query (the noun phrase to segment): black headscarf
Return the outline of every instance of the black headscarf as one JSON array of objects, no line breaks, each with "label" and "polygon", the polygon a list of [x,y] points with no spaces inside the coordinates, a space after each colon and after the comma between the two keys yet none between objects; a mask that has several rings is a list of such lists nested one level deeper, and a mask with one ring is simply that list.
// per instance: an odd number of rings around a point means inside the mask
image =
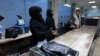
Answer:
[{"label": "black headscarf", "polygon": [[0,20],[1,22],[4,18],[4,17],[0,15]]},{"label": "black headscarf", "polygon": [[32,6],[29,10],[29,14],[30,14],[32,21],[33,19],[38,21],[42,23],[44,23],[44,21],[41,14],[42,10],[40,7],[36,6]]},{"label": "black headscarf", "polygon": [[48,9],[46,14],[48,18],[49,17],[53,17],[53,14],[51,9]]},{"label": "black headscarf", "polygon": [[52,30],[56,30],[55,25],[55,24],[52,11],[51,9],[48,9],[46,14],[47,16],[46,22],[48,30],[49,29],[53,28],[52,29]]},{"label": "black headscarf", "polygon": [[15,15],[19,18],[17,19],[22,19],[22,16],[20,15]]}]

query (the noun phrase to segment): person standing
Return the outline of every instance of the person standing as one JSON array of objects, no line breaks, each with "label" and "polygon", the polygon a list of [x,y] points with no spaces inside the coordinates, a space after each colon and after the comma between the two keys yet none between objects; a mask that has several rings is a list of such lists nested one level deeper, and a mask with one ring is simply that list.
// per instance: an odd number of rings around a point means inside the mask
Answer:
[{"label": "person standing", "polygon": [[81,19],[80,14],[80,10],[76,10],[74,14],[73,13],[73,18],[71,20],[71,27],[76,28],[82,27],[81,26]]},{"label": "person standing", "polygon": [[74,16],[76,20],[76,22],[75,22],[77,26],[77,28],[81,27],[81,21],[80,10],[76,10],[76,15],[74,15]]},{"label": "person standing", "polygon": [[32,37],[31,42],[31,46],[33,46],[38,45],[36,44],[40,41],[44,41],[43,40],[47,39],[47,41],[48,41],[52,40],[53,36],[52,35],[51,29],[47,29],[46,23],[44,21],[41,14],[42,10],[40,7],[36,6],[33,6],[29,8],[29,14],[31,18],[30,21],[29,26],[30,24],[30,30],[32,34],[32,35],[31,39]]},{"label": "person standing", "polygon": [[51,9],[48,9],[46,15],[47,15],[46,22],[48,29],[51,29],[55,31],[56,29],[54,20],[53,15],[53,13]]}]

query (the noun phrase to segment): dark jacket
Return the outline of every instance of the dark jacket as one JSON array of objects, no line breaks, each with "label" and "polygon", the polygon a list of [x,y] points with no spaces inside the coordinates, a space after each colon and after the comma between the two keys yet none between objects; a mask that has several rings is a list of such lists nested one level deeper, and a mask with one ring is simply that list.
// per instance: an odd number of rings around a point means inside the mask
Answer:
[{"label": "dark jacket", "polygon": [[37,44],[39,40],[40,41],[43,41],[45,39],[49,40],[48,41],[52,39],[53,37],[51,30],[47,29],[46,23],[44,21],[41,15],[41,9],[38,7],[31,7],[29,11],[31,18],[29,25],[30,23],[30,30],[32,34],[32,42],[33,46]]},{"label": "dark jacket", "polygon": [[46,14],[47,14],[46,22],[48,29],[51,29],[52,27],[52,30],[56,30],[55,24],[53,16],[52,10],[48,9]]},{"label": "dark jacket", "polygon": [[34,19],[31,19],[30,22],[30,29],[32,33],[33,38],[32,36],[33,40],[34,38],[37,39],[39,40],[37,41],[41,41],[45,39],[50,40],[52,39],[52,34],[50,29],[49,31],[46,27],[46,24],[42,22],[40,22]]}]

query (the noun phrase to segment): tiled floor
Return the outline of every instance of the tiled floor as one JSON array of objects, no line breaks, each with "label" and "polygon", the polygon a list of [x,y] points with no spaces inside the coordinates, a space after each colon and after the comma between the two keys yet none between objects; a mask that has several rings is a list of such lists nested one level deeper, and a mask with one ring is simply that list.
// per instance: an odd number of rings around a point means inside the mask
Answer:
[{"label": "tiled floor", "polygon": [[99,37],[96,42],[96,44],[93,56],[100,56],[100,37]]}]

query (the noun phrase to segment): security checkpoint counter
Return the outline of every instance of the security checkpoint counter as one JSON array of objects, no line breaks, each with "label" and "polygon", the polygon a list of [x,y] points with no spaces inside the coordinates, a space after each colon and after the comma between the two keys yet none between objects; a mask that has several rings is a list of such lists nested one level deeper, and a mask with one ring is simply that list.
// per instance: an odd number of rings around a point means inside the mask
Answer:
[{"label": "security checkpoint counter", "polygon": [[[68,46],[77,51],[79,51],[79,56],[88,56],[89,51],[92,43],[93,41],[94,36],[96,31],[96,26],[82,26],[81,28],[75,29],[68,32],[58,37],[57,37],[53,40],[51,41],[54,41],[58,43],[63,45]],[[5,54],[6,50],[6,49],[10,50],[10,48],[20,48],[18,47],[24,46],[30,44],[30,36],[32,35],[30,32],[22,35],[21,35],[14,39],[13,38],[7,39],[1,39],[0,42],[0,54],[3,54],[1,55]]]}]

